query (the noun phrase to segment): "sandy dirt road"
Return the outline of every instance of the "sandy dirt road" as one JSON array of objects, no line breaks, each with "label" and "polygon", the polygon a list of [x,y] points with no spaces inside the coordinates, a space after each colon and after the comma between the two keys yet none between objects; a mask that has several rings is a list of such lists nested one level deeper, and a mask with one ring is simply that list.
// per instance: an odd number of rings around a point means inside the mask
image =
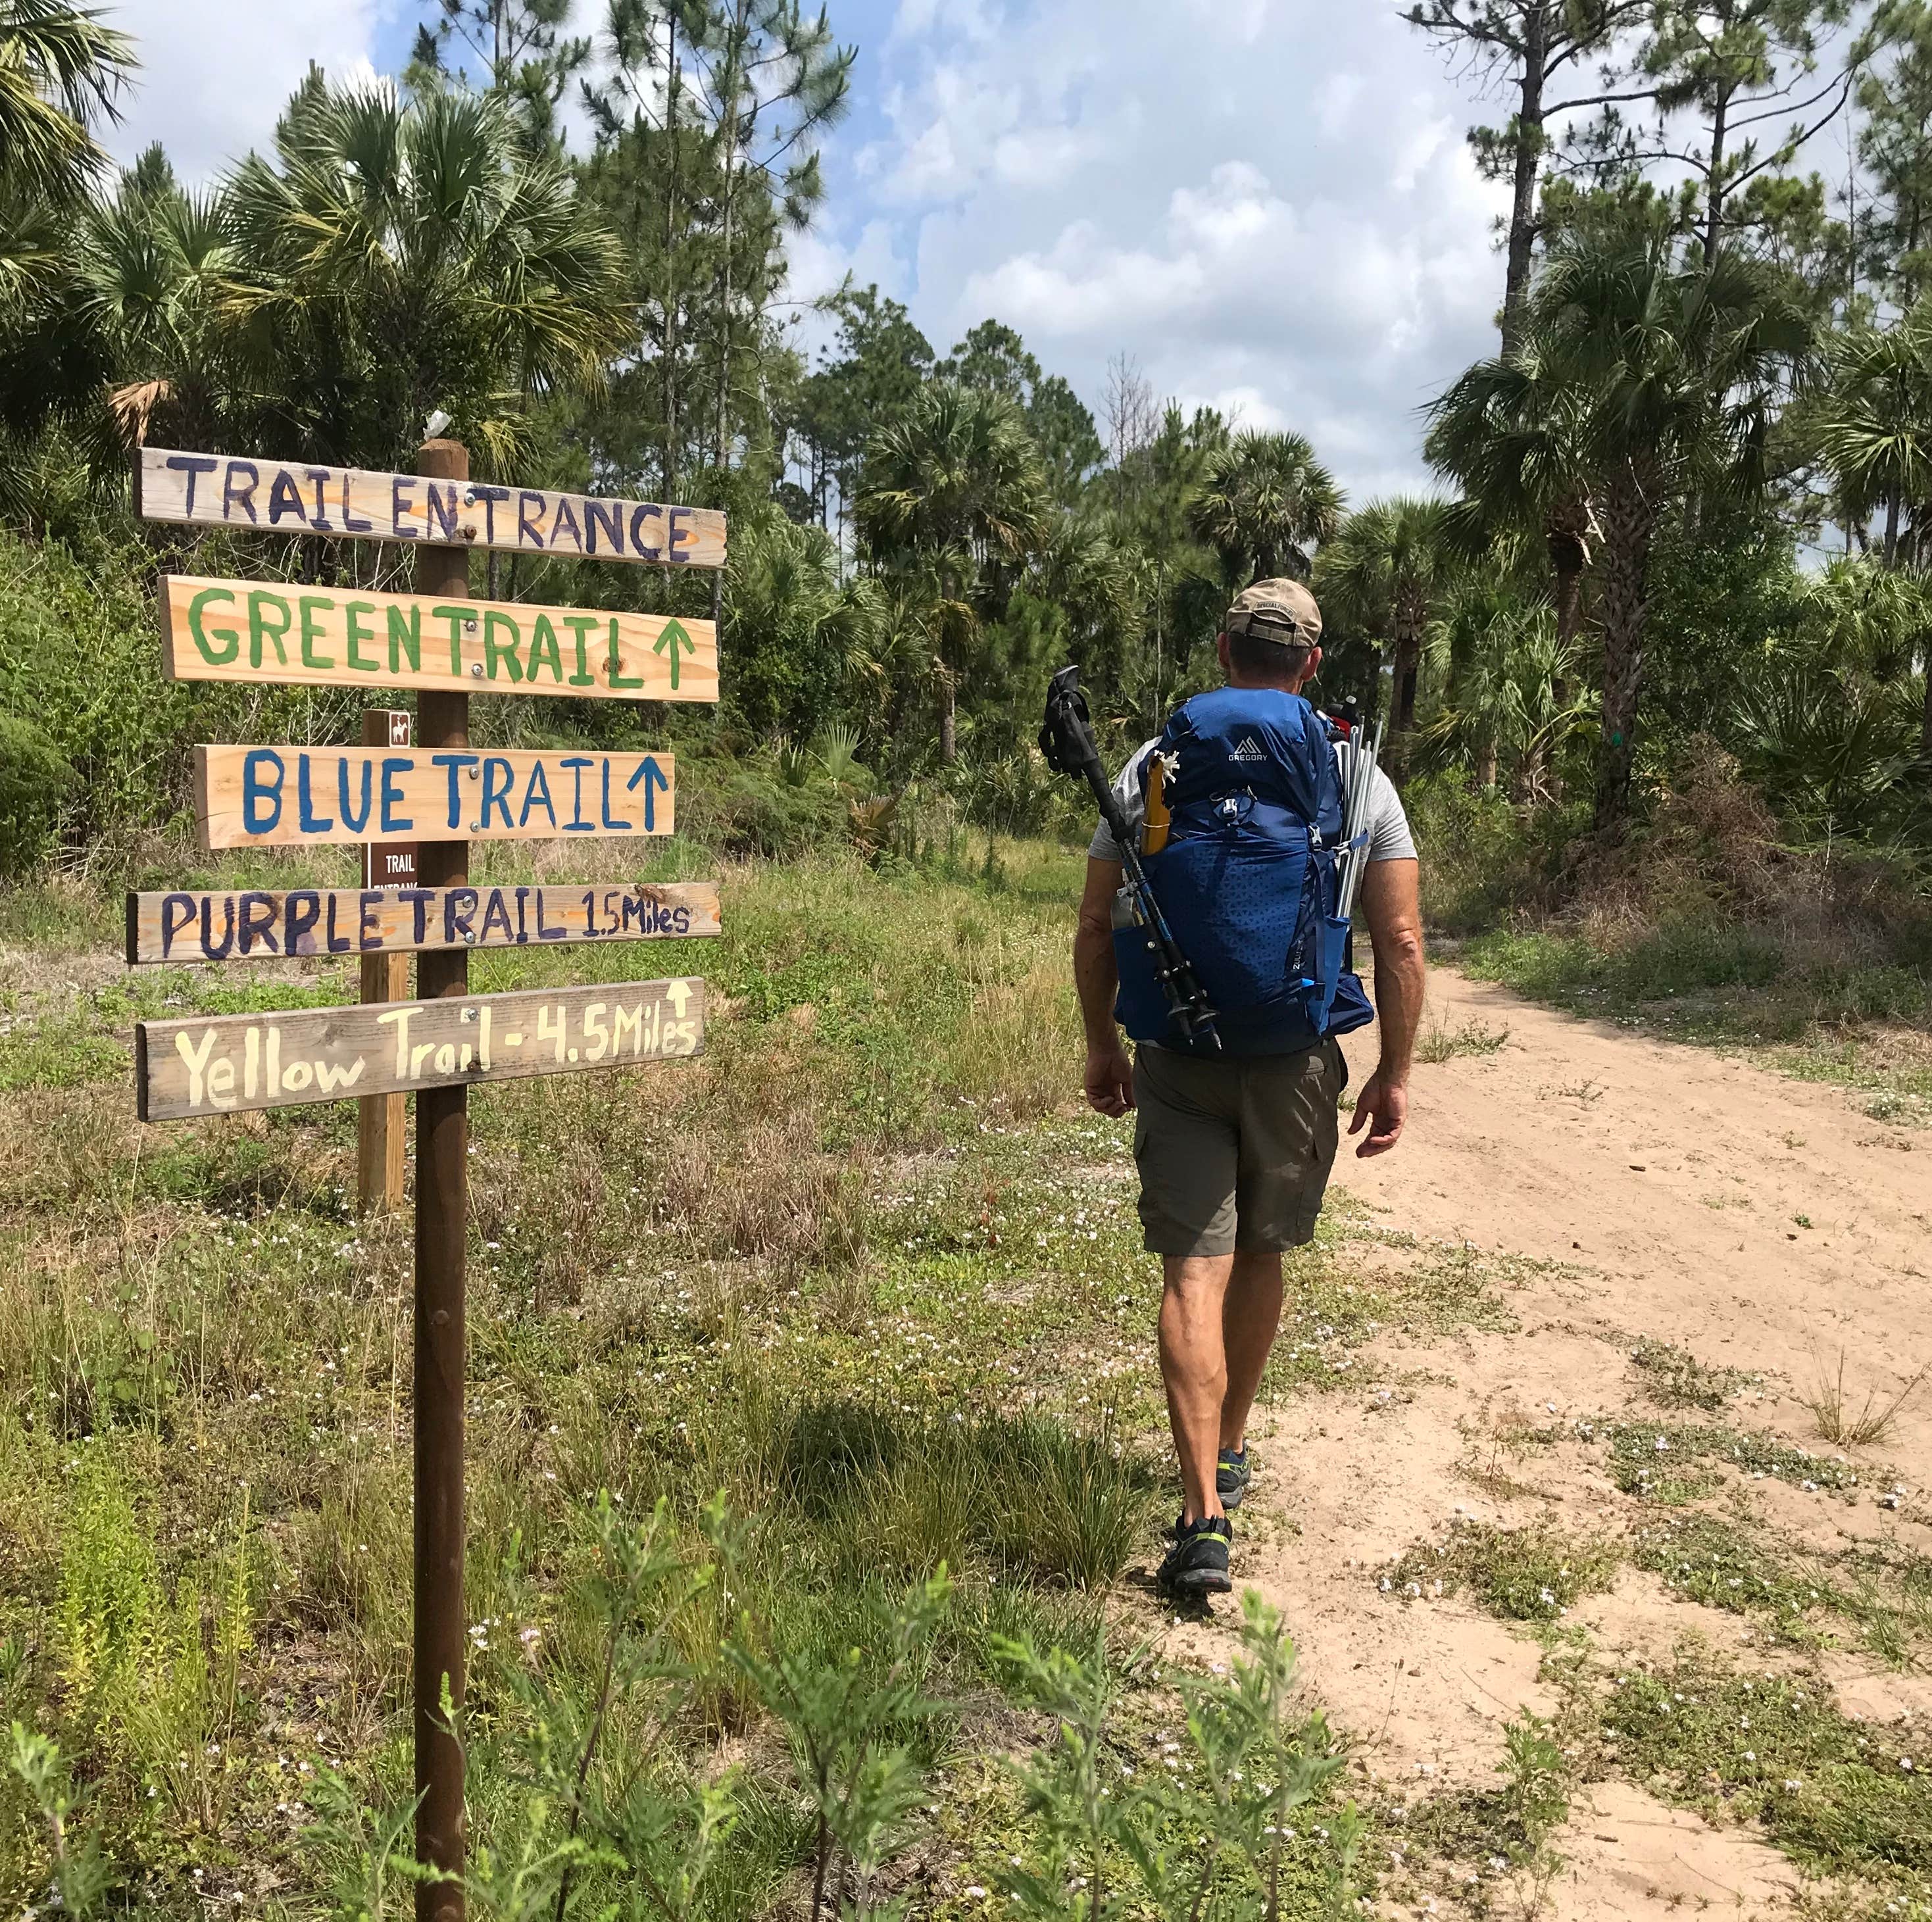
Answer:
[{"label": "sandy dirt road", "polygon": [[[1382,1793],[1420,1798],[1496,1782],[1508,1719],[1555,1708],[1532,1639],[1461,1600],[1412,1601],[1381,1591],[1377,1571],[1462,1515],[1511,1525],[1545,1519],[1570,1533],[1621,1541],[1645,1517],[1610,1479],[1604,1449],[1579,1441],[1509,1456],[1509,1437],[1646,1408],[1630,1350],[1642,1337],[1672,1343],[1706,1363],[1761,1377],[1718,1418],[1831,1453],[1802,1399],[1843,1351],[1848,1384],[1894,1389],[1932,1357],[1932,1136],[1886,1128],[1859,1115],[1840,1090],[1527,1005],[1504,991],[1438,973],[1425,1030],[1508,1032],[1500,1048],[1418,1066],[1410,1132],[1396,1154],[1366,1164],[1345,1154],[1337,1180],[1382,1225],[1430,1246],[1517,1258],[1501,1291],[1516,1331],[1384,1332],[1354,1365],[1349,1388],[1283,1401],[1256,1429],[1263,1466],[1236,1569],[1281,1607],[1301,1649],[1304,1681],[1350,1738]],[[1563,1922],[1695,1912],[1756,1916],[1784,1913],[1794,1872],[1778,1852],[1742,1831],[1721,1831],[1614,1779],[1587,1787],[1556,1844],[1567,1864],[1547,1890],[1512,1892],[1519,1907]],[[1862,1540],[1932,1550],[1932,1393],[1910,1404],[1850,1498],[1741,1477],[1728,1499],[1798,1544],[1828,1552]],[[1582,1601],[1574,1613],[1606,1659],[1664,1657],[1688,1633],[1750,1660],[1770,1658],[1746,1619],[1670,1599],[1656,1577],[1624,1568],[1612,1593]],[[1846,1711],[1877,1720],[1932,1716],[1932,1687],[1852,1652],[1822,1657]],[[1226,1654],[1225,1617],[1198,1634],[1202,1653]],[[1349,1047],[1358,1080],[1376,1051],[1367,1036]],[[1895,1511],[1879,1499],[1901,1473],[1911,1492]],[[1438,1915],[1461,1906],[1437,1881]],[[1426,1913],[1418,1899],[1386,1912]]]}]

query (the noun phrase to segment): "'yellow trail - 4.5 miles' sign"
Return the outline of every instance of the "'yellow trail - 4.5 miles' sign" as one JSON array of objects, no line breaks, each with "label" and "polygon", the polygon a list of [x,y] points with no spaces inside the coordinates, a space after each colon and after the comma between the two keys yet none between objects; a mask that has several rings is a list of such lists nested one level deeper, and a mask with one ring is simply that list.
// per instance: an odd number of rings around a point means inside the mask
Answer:
[{"label": "'yellow trail - 4.5 miles' sign", "polygon": [[689,1057],[700,1051],[704,1041],[704,983],[690,979],[136,1024],[136,1060],[140,1118],[154,1121],[592,1069]]},{"label": "'yellow trail - 4.5 miles' sign", "polygon": [[459,689],[466,692],[712,703],[719,697],[715,628],[710,621],[454,598],[165,576],[159,596],[164,664],[172,679]]}]

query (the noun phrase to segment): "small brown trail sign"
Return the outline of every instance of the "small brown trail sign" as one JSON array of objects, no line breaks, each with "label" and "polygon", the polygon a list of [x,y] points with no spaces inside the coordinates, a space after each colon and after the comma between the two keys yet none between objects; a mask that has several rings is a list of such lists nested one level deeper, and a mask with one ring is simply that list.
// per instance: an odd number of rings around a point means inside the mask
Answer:
[{"label": "small brown trail sign", "polygon": [[137,518],[289,535],[320,535],[406,543],[416,541],[550,556],[717,569],[726,565],[727,519],[722,511],[445,478],[142,448],[134,459],[134,506]]},{"label": "small brown trail sign", "polygon": [[710,621],[411,594],[329,590],[183,576],[164,576],[159,601],[164,667],[174,680],[451,689],[470,693],[715,703],[719,697],[716,628]]},{"label": "small brown trail sign", "polygon": [[580,753],[420,748],[384,752],[362,749],[199,745],[195,751],[196,804],[202,848],[348,843],[395,837],[513,840],[586,835],[666,836],[674,832],[674,763],[671,756],[634,752]]},{"label": "small brown trail sign", "polygon": [[139,1114],[142,1121],[159,1121],[620,1066],[689,1057],[701,1051],[704,1035],[704,985],[700,979],[684,979],[411,1002],[136,1024],[135,1051]]},{"label": "small brown trail sign", "polygon": [[131,966],[426,951],[593,945],[611,940],[715,937],[722,931],[716,883],[635,884],[511,883],[430,889],[142,892],[128,896],[126,959]]}]

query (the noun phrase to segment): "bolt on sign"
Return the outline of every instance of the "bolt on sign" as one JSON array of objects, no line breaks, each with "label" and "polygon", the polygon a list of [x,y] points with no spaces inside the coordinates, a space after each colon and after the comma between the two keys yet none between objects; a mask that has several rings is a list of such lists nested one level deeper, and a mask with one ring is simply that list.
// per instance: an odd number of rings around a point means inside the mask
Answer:
[{"label": "bolt on sign", "polygon": [[134,464],[134,508],[137,517],[160,521],[291,535],[320,535],[405,543],[418,541],[542,555],[722,570],[726,562],[726,517],[722,511],[466,481],[142,448]]},{"label": "bolt on sign", "polygon": [[710,621],[367,592],[326,591],[306,587],[164,575],[159,594],[164,667],[171,679],[458,689],[470,692],[715,703],[719,696],[715,628]]},{"label": "bolt on sign", "polygon": [[579,754],[530,751],[407,751],[199,745],[195,751],[194,793],[203,849],[358,842],[397,837],[507,840],[556,838],[570,835],[668,836],[674,831],[674,763],[671,757],[636,752]]}]

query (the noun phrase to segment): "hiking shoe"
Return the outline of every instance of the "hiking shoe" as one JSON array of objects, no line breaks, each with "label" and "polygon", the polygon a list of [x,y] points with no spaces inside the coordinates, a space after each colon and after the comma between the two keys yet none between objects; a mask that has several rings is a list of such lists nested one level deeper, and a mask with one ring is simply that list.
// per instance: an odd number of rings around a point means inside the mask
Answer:
[{"label": "hiking shoe", "polygon": [[1176,1524],[1174,1544],[1162,1561],[1159,1576],[1160,1587],[1169,1594],[1189,1597],[1230,1592],[1232,1585],[1228,1567],[1232,1528],[1225,1516],[1214,1516],[1190,1524],[1181,1520]]},{"label": "hiking shoe", "polygon": [[1216,1493],[1224,1510],[1232,1511],[1240,1504],[1252,1479],[1252,1466],[1250,1452],[1245,1447],[1239,1451],[1222,1449],[1217,1459]]}]

